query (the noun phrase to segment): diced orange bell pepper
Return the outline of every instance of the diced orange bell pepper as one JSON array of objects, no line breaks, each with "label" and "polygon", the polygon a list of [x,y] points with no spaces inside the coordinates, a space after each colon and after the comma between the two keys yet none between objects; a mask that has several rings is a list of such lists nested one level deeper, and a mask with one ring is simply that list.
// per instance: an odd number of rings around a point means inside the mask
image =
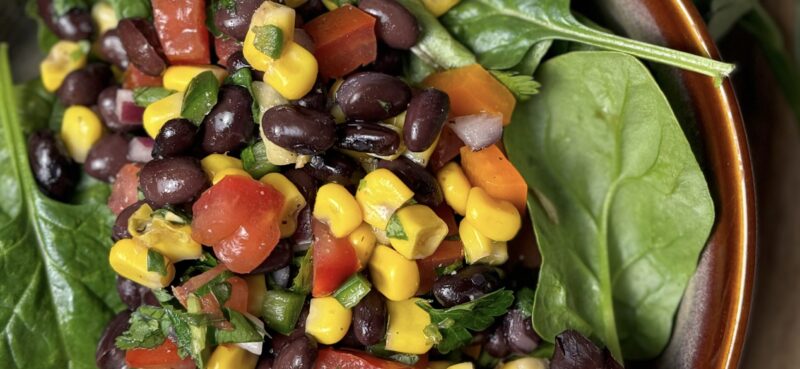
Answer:
[{"label": "diced orange bell pepper", "polygon": [[314,41],[315,49],[314,54],[319,64],[319,73],[326,78],[336,78],[344,76],[360,66],[368,64],[374,61],[377,55],[377,41],[375,33],[375,25],[376,19],[368,14],[348,4],[317,17],[303,27]]},{"label": "diced orange bell pepper", "polygon": [[525,213],[527,197],[527,184],[521,175],[500,149],[495,144],[476,152],[465,146],[460,149],[462,167],[471,184],[482,188],[493,198],[509,201],[517,207],[521,214]]},{"label": "diced orange bell pepper", "polygon": [[503,114],[503,125],[509,124],[516,102],[512,93],[479,64],[474,64],[462,67],[432,74],[425,79],[423,84],[446,92],[450,99],[451,116],[460,116],[478,114],[483,112],[498,113]]}]

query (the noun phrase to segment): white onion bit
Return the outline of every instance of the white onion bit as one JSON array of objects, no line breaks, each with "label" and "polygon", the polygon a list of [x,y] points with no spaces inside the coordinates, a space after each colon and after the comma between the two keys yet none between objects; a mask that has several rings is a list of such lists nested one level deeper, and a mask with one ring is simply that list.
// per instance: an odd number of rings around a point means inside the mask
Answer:
[{"label": "white onion bit", "polygon": [[494,113],[481,113],[479,114],[456,117],[450,125],[454,133],[468,146],[474,151],[480,150],[493,144],[499,141],[502,137],[503,132],[502,115]]},{"label": "white onion bit", "polygon": [[152,156],[152,152],[154,144],[154,140],[148,137],[134,137],[129,143],[127,159],[134,162],[144,163],[148,162],[153,159]]}]

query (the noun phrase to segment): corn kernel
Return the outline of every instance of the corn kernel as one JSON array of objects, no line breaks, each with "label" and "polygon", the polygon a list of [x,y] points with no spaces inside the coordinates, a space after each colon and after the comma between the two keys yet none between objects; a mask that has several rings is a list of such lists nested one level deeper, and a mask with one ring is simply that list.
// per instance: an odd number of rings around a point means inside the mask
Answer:
[{"label": "corn kernel", "polygon": [[244,276],[243,277],[247,283],[248,291],[248,313],[256,317],[261,317],[263,304],[265,300],[267,291],[266,279],[264,274],[256,274]]},{"label": "corn kernel", "polygon": [[148,271],[148,248],[133,239],[123,239],[116,242],[112,247],[109,254],[109,262],[112,268],[116,273],[141,285],[153,289],[162,288],[168,286],[175,274],[175,269],[171,261],[162,255],[163,261],[167,268],[167,274],[163,275],[154,271]]},{"label": "corn kernel", "polygon": [[359,270],[367,266],[377,241],[376,237],[371,226],[364,222],[347,237],[353,247],[359,260]]},{"label": "corn kernel", "polygon": [[428,364],[427,369],[447,369],[452,363],[448,361],[439,360],[437,361],[430,361]]},{"label": "corn kernel", "polygon": [[223,179],[228,176],[241,176],[251,178],[250,174],[246,171],[242,169],[236,168],[225,168],[215,173],[214,177],[212,179],[212,185],[217,183]]},{"label": "corn kernel", "polygon": [[421,152],[416,152],[408,150],[404,151],[402,155],[417,164],[423,167],[427,167],[431,157],[437,146],[439,141],[439,136],[434,140],[434,141],[429,148]]},{"label": "corn kernel", "polygon": [[208,360],[206,367],[206,369],[253,369],[256,367],[258,360],[258,356],[238,346],[231,344],[223,344],[216,347],[216,348]]},{"label": "corn kernel", "polygon": [[143,116],[143,123],[145,130],[151,138],[155,138],[158,134],[163,126],[171,119],[180,118],[184,95],[181,91],[154,102],[146,107]]},{"label": "corn kernel", "polygon": [[446,369],[473,369],[475,368],[473,363],[471,362],[461,362],[463,363],[453,364],[455,365],[451,365]]},{"label": "corn kernel", "polygon": [[202,256],[202,246],[191,237],[191,225],[180,217],[170,212],[162,213],[164,215],[155,215],[151,207],[147,204],[143,204],[130,217],[128,221],[128,230],[132,237],[146,247],[154,249],[174,262],[197,259]]},{"label": "corn kernel", "polygon": [[201,160],[201,166],[209,179],[209,180],[213,180],[217,173],[230,168],[243,170],[243,165],[240,159],[222,154],[209,154]]},{"label": "corn kernel", "polygon": [[501,369],[548,369],[548,364],[543,359],[532,357],[523,357],[518,359],[504,363]]},{"label": "corn kernel", "polygon": [[55,92],[61,85],[65,77],[71,72],[81,68],[86,65],[87,57],[87,53],[84,47],[81,43],[66,41],[61,40],[52,46],[45,59],[40,64],[40,72],[43,84],[45,88],[48,92]]},{"label": "corn kernel", "polygon": [[224,81],[228,74],[226,70],[218,66],[210,65],[175,65],[167,68],[163,75],[163,85],[166,89],[175,91],[184,92],[188,87],[191,81],[198,75],[207,71],[211,71],[217,78],[220,84]]},{"label": "corn kernel", "polygon": [[319,188],[313,210],[313,216],[323,222],[328,224],[334,237],[342,238],[348,235],[362,224],[362,217],[360,205],[344,186],[334,183],[328,183]]},{"label": "corn kernel", "polygon": [[388,325],[386,335],[386,349],[392,351],[410,354],[425,354],[432,348],[433,343],[427,340],[423,330],[431,323],[430,315],[420,307],[416,303],[422,299],[416,298],[411,298],[406,300],[396,301],[387,301],[388,319]]},{"label": "corn kernel", "polygon": [[76,162],[80,163],[84,162],[91,148],[103,135],[103,126],[99,117],[90,108],[75,105],[66,109],[63,116],[61,131],[61,137],[69,154]]},{"label": "corn kernel", "polygon": [[272,164],[280,166],[285,165],[294,164],[298,161],[299,155],[275,144],[264,137],[262,131],[262,138],[265,145],[267,160]]},{"label": "corn kernel", "polygon": [[284,201],[281,211],[281,220],[280,225],[281,238],[285,238],[294,234],[297,228],[297,218],[299,213],[307,204],[306,200],[293,183],[283,175],[279,173],[269,173],[261,178],[260,182],[270,185],[283,195]]},{"label": "corn kernel", "polygon": [[112,6],[105,1],[101,1],[96,3],[92,6],[91,13],[92,18],[96,27],[97,34],[102,35],[109,30],[116,28],[118,23],[118,19]]},{"label": "corn kernel", "polygon": [[356,194],[356,198],[362,209],[364,221],[377,228],[385,230],[390,219],[397,209],[413,198],[414,194],[401,180],[388,169],[377,169],[364,177],[358,187]]},{"label": "corn kernel", "polygon": [[375,249],[369,263],[370,274],[374,285],[387,299],[394,301],[400,301],[405,300],[414,296],[419,287],[420,279],[419,271],[416,262],[407,259],[392,248],[382,245],[378,245]]},{"label": "corn kernel", "polygon": [[292,43],[295,26],[295,10],[289,7],[272,2],[264,2],[254,13],[250,21],[250,25],[243,44],[243,55],[248,62],[254,69],[265,72],[269,69],[270,64],[275,60],[258,50],[255,45],[256,35],[255,28],[270,25],[275,26],[281,29],[283,38],[284,52],[287,46]]},{"label": "corn kernel", "polygon": [[491,239],[497,241],[509,241],[517,234],[521,227],[521,218],[518,210],[512,203],[504,200],[496,200],[489,196],[486,191],[479,187],[474,187],[470,190],[467,202],[467,212],[466,217],[482,234]]},{"label": "corn kernel", "polygon": [[508,258],[507,243],[502,241],[493,241],[484,235],[474,227],[468,219],[463,219],[459,226],[459,235],[464,247],[465,259],[468,264],[480,264],[499,265],[505,263]]},{"label": "corn kernel", "polygon": [[471,189],[471,185],[462,168],[456,163],[450,162],[443,167],[438,171],[436,176],[443,193],[445,201],[458,215],[466,216],[467,201],[469,193]]},{"label": "corn kernel", "polygon": [[264,82],[267,82],[285,98],[291,100],[299,99],[306,95],[313,87],[317,77],[318,68],[318,64],[313,54],[295,42],[290,42],[284,45],[280,58],[273,61],[264,73]]},{"label": "corn kernel", "polygon": [[[252,84],[253,95],[259,107],[260,113],[258,117],[258,122],[261,122],[263,116],[266,111],[275,106],[287,104],[290,103],[282,96],[270,85],[261,81],[254,81]],[[294,163],[293,159],[290,163]],[[272,163],[277,165],[276,163]]]},{"label": "corn kernel", "polygon": [[401,208],[395,215],[396,219],[392,220],[387,228],[387,231],[392,247],[407,259],[421,259],[429,256],[434,253],[439,245],[444,239],[448,233],[448,226],[435,212],[425,205],[411,205]]},{"label": "corn kernel", "polygon": [[312,336],[319,342],[323,344],[330,345],[334,344],[341,340],[346,334],[352,321],[352,311],[344,307],[333,297],[324,297],[312,298],[310,301],[309,312],[306,321],[306,333]]},{"label": "corn kernel", "polygon": [[422,0],[424,5],[434,16],[438,17],[442,15],[448,11],[460,2],[460,0]]}]

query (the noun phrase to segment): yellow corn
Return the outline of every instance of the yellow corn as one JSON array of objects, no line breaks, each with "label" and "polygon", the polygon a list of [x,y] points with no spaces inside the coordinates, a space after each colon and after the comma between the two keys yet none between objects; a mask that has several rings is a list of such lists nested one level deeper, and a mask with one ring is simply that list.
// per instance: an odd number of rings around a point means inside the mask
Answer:
[{"label": "yellow corn", "polygon": [[273,61],[266,70],[264,76],[264,82],[267,82],[285,98],[291,100],[299,99],[306,95],[312,89],[317,77],[318,64],[313,54],[298,44],[293,42],[285,44],[280,58]]},{"label": "yellow corn", "polygon": [[407,259],[392,248],[382,245],[378,245],[375,249],[369,263],[370,274],[374,285],[387,299],[394,301],[401,301],[413,297],[419,288],[420,278],[419,271],[416,262]]},{"label": "yellow corn", "polygon": [[305,326],[306,332],[313,337],[320,343],[327,345],[331,345],[336,343],[342,339],[346,334],[352,321],[352,314],[351,310],[344,307],[333,297],[324,297],[312,298],[310,301],[309,311]]},{"label": "yellow corn", "polygon": [[466,217],[475,228],[488,238],[497,241],[508,241],[514,238],[521,227],[521,218],[519,212],[512,203],[504,200],[496,200],[489,196],[486,191],[479,187],[474,187],[470,190],[467,202],[467,206]]},{"label": "yellow corn", "polygon": [[397,209],[413,198],[414,193],[395,175],[389,169],[377,169],[364,177],[358,187],[356,194],[356,198],[363,211],[363,217],[365,221],[371,225],[380,229],[385,230],[390,219]]},{"label": "yellow corn", "polygon": [[323,222],[328,224],[334,237],[342,238],[348,235],[361,225],[362,221],[361,209],[358,203],[355,199],[347,190],[344,186],[334,183],[328,183],[319,188],[313,210],[313,216]]},{"label": "yellow corn", "polygon": [[429,256],[435,252],[448,233],[448,226],[436,213],[427,206],[418,204],[404,207],[397,211],[395,217],[386,228],[392,247],[407,259],[421,259]]},{"label": "yellow corn", "polygon": [[215,174],[212,180],[212,185],[216,184],[224,178],[228,176],[241,176],[251,178],[250,174],[246,171],[242,169],[236,168],[225,168],[215,173]]},{"label": "yellow corn", "polygon": [[268,65],[273,59],[257,50],[254,43],[256,36],[255,28],[270,25],[280,28],[282,32],[284,47],[292,41],[295,27],[295,10],[290,7],[273,2],[264,2],[254,13],[251,18],[249,28],[243,43],[243,51],[245,58],[250,64],[254,68],[261,71],[266,71]]},{"label": "yellow corn", "polygon": [[455,365],[451,365],[446,369],[473,369],[475,368],[473,363],[471,362],[461,362],[463,363],[453,364]]},{"label": "yellow corn", "polygon": [[137,211],[132,214],[128,221],[128,230],[132,237],[146,247],[154,249],[174,262],[197,259],[202,255],[202,246],[191,237],[191,225],[175,214],[168,212],[163,216],[154,216],[152,208],[144,203]]},{"label": "yellow corn", "polygon": [[446,203],[459,215],[465,216],[468,196],[471,189],[471,185],[462,168],[456,163],[450,162],[440,169],[437,173],[437,180],[442,190]]},{"label": "yellow corn", "polygon": [[250,314],[257,317],[261,317],[262,313],[262,308],[265,298],[267,290],[265,275],[263,274],[256,274],[252,275],[244,276],[248,287],[248,307],[247,309]]},{"label": "yellow corn", "polygon": [[[262,121],[263,114],[272,107],[280,105],[288,104],[288,101],[270,85],[261,81],[254,81],[251,86],[252,88],[254,97],[259,107],[260,113],[258,117],[258,122]],[[294,163],[293,159],[290,163]]]},{"label": "yellow corn", "polygon": [[258,356],[242,348],[232,344],[223,344],[216,347],[216,348],[208,360],[206,365],[206,369],[253,369],[256,367],[258,360]]},{"label": "yellow corn", "polygon": [[163,76],[163,85],[165,89],[182,92],[186,90],[192,80],[198,75],[207,71],[211,71],[217,78],[221,85],[228,74],[226,70],[218,66],[210,65],[175,65],[167,68]]},{"label": "yellow corn", "polygon": [[50,50],[47,56],[40,64],[40,72],[43,84],[46,90],[50,92],[56,91],[60,86],[67,75],[71,72],[85,66],[87,59],[87,54],[85,49],[80,43],[67,41],[61,41],[56,43]]},{"label": "yellow corn", "polygon": [[107,31],[116,28],[118,23],[118,19],[112,6],[103,0],[94,4],[91,10],[91,16],[94,21],[98,35],[102,35]]},{"label": "yellow corn", "polygon": [[518,359],[504,363],[501,369],[547,369],[548,367],[547,363],[542,359],[531,357],[523,357]]},{"label": "yellow corn", "polygon": [[172,119],[180,118],[184,94],[180,92],[173,94],[154,102],[146,107],[143,116],[143,123],[145,130],[151,138],[155,138],[158,134],[165,123]]},{"label": "yellow corn", "polygon": [[240,159],[222,154],[211,154],[201,159],[201,166],[209,179],[209,180],[213,180],[216,174],[226,169],[238,169],[243,170],[243,165]]},{"label": "yellow corn", "polygon": [[459,236],[463,244],[465,253],[465,259],[468,264],[474,264],[478,263],[482,264],[497,265],[503,264],[508,258],[507,243],[500,241],[494,241],[485,236],[473,226],[469,220],[463,219],[459,226]]},{"label": "yellow corn", "polygon": [[90,109],[84,106],[79,106],[75,105],[66,109],[62,118],[61,137],[70,156],[78,163],[83,163],[91,148],[103,135],[103,126],[99,117]]},{"label": "yellow corn", "polygon": [[422,0],[424,5],[434,16],[438,17],[442,15],[448,11],[453,7],[458,4],[460,0]]},{"label": "yellow corn", "polygon": [[430,361],[428,364],[427,369],[446,369],[453,363],[446,361],[439,360],[437,361]]},{"label": "yellow corn", "polygon": [[265,145],[267,160],[272,164],[280,166],[285,165],[294,164],[298,161],[299,155],[295,153],[277,145],[265,138],[262,131],[261,135]]},{"label": "yellow corn", "polygon": [[362,223],[359,227],[349,234],[348,239],[353,247],[359,260],[359,269],[366,267],[370,259],[376,244],[376,237],[370,225],[366,223]]},{"label": "yellow corn", "polygon": [[392,351],[410,354],[425,354],[432,348],[433,343],[427,340],[423,330],[431,323],[430,315],[416,304],[419,298],[411,298],[399,301],[387,301],[388,319],[388,324],[386,336],[386,349]]},{"label": "yellow corn", "polygon": [[429,148],[424,151],[420,152],[416,152],[408,150],[404,151],[402,155],[412,161],[420,165],[420,166],[427,167],[430,159],[438,144],[439,140],[439,136],[434,140],[434,141]]},{"label": "yellow corn", "polygon": [[297,226],[297,217],[299,213],[307,204],[305,199],[294,184],[290,180],[280,173],[269,173],[262,177],[259,181],[273,187],[284,196],[284,203],[281,212],[281,221],[280,226],[281,238],[288,237],[295,233]]},{"label": "yellow corn", "polygon": [[112,268],[116,273],[141,285],[153,289],[162,288],[168,286],[175,274],[175,269],[171,261],[166,257],[159,255],[162,259],[167,268],[167,275],[162,275],[154,271],[148,271],[148,248],[133,239],[123,239],[116,242],[112,247],[109,254],[109,262]]}]

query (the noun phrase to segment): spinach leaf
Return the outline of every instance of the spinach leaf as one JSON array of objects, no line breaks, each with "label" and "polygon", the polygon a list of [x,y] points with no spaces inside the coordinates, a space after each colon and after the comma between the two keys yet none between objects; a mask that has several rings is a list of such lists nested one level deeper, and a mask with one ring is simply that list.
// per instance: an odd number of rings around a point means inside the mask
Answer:
[{"label": "spinach leaf", "polygon": [[670,337],[673,317],[714,221],[714,207],[704,176],[666,99],[644,65],[632,56],[614,52],[573,52],[550,60],[542,65],[536,75],[546,89],[518,107],[506,129],[505,142],[510,158],[530,185],[529,208],[543,260],[532,313],[535,330],[551,343],[563,330],[574,329],[604,343],[618,360],[651,358],[662,351]]},{"label": "spinach leaf", "polygon": [[72,9],[87,9],[89,5],[88,5],[86,0],[53,0],[53,10],[56,15],[60,16],[65,14]]},{"label": "spinach leaf", "polygon": [[142,107],[146,107],[155,102],[173,94],[176,91],[169,90],[162,87],[141,87],[133,90],[133,94],[134,102],[137,106]]},{"label": "spinach leaf", "polygon": [[41,17],[39,16],[37,4],[37,0],[27,0],[25,7],[25,12],[28,17],[35,20],[37,24],[37,39],[40,50],[47,53],[53,45],[59,41],[59,39],[45,24]]},{"label": "spinach leaf", "polygon": [[2,329],[2,344],[0,348],[0,361],[5,368],[32,368],[51,369],[69,367],[74,369],[95,368],[94,356],[97,342],[106,323],[122,306],[115,288],[114,275],[107,262],[110,243],[110,231],[114,218],[104,204],[68,205],[51,200],[40,193],[30,171],[23,133],[32,122],[19,120],[20,116],[33,116],[28,112],[21,114],[16,113],[7,45],[0,45],[0,158],[3,162],[0,178],[3,188],[0,199],[0,263],[3,267],[3,277],[0,281],[0,325]]},{"label": "spinach leaf", "polygon": [[113,8],[118,19],[133,18],[152,18],[152,8],[149,0],[106,0]]},{"label": "spinach leaf", "polygon": [[711,76],[718,80],[730,74],[735,66],[691,54],[653,45],[602,32],[583,25],[570,13],[569,0],[474,0],[461,2],[442,17],[443,23],[459,40],[463,42],[477,54],[479,62],[488,69],[509,69],[518,65],[535,44],[548,40],[559,39],[592,45],[605,49],[627,53],[640,58],[671,65]]},{"label": "spinach leaf", "polygon": [[476,63],[475,56],[465,47],[461,44],[442,26],[434,15],[429,12],[419,0],[397,0],[414,15],[417,20],[421,30],[421,35],[416,45],[410,49],[420,59],[435,69],[450,69],[464,66]]},{"label": "spinach leaf", "polygon": [[719,39],[729,32],[729,31],[743,16],[751,11],[758,3],[756,0],[712,0],[710,4],[710,10],[711,14],[708,23],[708,30],[715,39]]},{"label": "spinach leaf", "polygon": [[210,71],[206,71],[201,73],[192,79],[187,88],[183,101],[181,111],[181,116],[192,121],[195,125],[199,126],[205,117],[217,103],[219,88],[219,82],[214,74]]}]

